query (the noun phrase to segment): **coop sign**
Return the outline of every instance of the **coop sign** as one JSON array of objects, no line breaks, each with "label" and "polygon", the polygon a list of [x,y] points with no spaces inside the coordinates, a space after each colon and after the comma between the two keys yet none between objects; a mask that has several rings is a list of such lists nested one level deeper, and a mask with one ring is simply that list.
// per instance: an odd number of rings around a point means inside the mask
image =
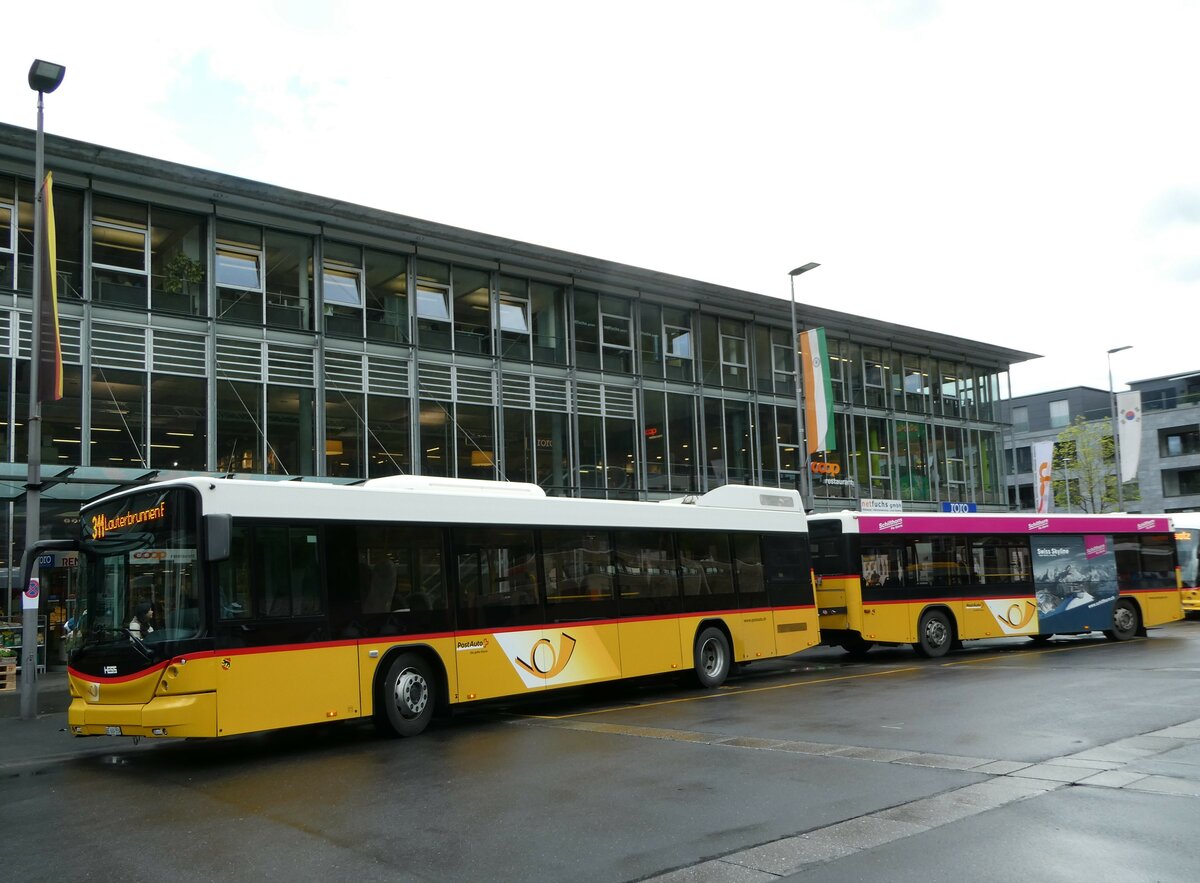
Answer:
[{"label": "coop sign", "polygon": [[151,508],[119,515],[109,518],[102,513],[91,517],[91,533],[93,539],[101,539],[109,533],[149,522],[162,520],[165,516],[165,501]]}]

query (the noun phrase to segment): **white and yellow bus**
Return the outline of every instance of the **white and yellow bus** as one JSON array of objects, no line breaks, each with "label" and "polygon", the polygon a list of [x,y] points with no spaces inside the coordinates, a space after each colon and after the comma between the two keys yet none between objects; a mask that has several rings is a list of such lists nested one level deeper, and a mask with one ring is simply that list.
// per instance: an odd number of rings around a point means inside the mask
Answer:
[{"label": "white and yellow bus", "polygon": [[1191,512],[1170,515],[1171,521],[1174,531],[1182,591],[1182,602],[1185,614],[1193,615],[1200,614],[1200,513]]},{"label": "white and yellow bus", "polygon": [[883,515],[846,512],[808,517],[823,642],[860,655],[875,645],[909,644],[924,657],[940,657],[964,640],[1018,636],[1046,642],[1055,634],[1101,633],[1113,640],[1127,640],[1151,627],[1183,618],[1173,531],[1168,517],[1141,515],[1082,515],[898,513]]},{"label": "white and yellow bus", "polygon": [[730,485],[701,496],[651,503],[549,498],[535,485],[396,476],[346,485],[197,478],[171,480],[107,497],[83,508],[80,548],[87,586],[78,647],[69,662],[71,732],[79,736],[216,737],[334,720],[373,718],[385,732],[411,736],[424,730],[433,714],[467,703],[604,681],[691,670],[704,687],[719,686],[734,665],[796,653],[819,642],[805,515],[795,491]]}]

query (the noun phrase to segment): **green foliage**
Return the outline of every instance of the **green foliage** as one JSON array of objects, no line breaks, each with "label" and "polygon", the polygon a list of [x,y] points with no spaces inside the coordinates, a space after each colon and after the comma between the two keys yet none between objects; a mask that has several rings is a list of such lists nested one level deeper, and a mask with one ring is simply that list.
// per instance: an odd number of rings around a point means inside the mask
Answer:
[{"label": "green foliage", "polygon": [[190,258],[184,252],[178,251],[167,262],[164,268],[164,278],[163,283],[164,289],[167,293],[178,294],[186,291],[188,286],[200,283],[203,279],[203,269],[200,263]]},{"label": "green foliage", "polygon": [[[1088,422],[1081,416],[1077,416],[1073,424],[1062,431],[1056,439],[1052,470],[1055,510],[1061,512],[1102,513],[1116,511],[1118,507],[1117,480],[1111,424],[1105,421]],[[1122,490],[1125,502],[1141,499],[1137,483],[1129,483]]]}]

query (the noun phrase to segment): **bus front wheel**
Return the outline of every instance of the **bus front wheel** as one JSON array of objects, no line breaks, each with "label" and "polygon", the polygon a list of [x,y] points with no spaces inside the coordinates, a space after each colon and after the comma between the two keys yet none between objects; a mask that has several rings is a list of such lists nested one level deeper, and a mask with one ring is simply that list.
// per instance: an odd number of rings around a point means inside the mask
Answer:
[{"label": "bus front wheel", "polygon": [[1139,622],[1138,612],[1132,601],[1121,599],[1115,604],[1113,612],[1113,628],[1104,631],[1105,637],[1113,641],[1126,641],[1132,639],[1137,633]]},{"label": "bus front wheel", "polygon": [[842,649],[854,658],[861,658],[865,656],[874,645],[873,641],[866,640],[859,632],[848,632],[841,641],[840,645]]},{"label": "bus front wheel", "polygon": [[731,670],[732,656],[728,640],[720,629],[713,627],[703,629],[697,638],[694,649],[694,664],[695,676],[702,687],[714,688],[723,684]]},{"label": "bus front wheel", "polygon": [[428,663],[418,655],[408,653],[396,657],[389,667],[383,683],[380,699],[382,709],[377,710],[376,719],[383,729],[393,735],[404,737],[419,735],[426,727],[433,714],[436,696],[436,684]]},{"label": "bus front wheel", "polygon": [[918,627],[918,640],[912,644],[915,651],[920,655],[927,658],[938,658],[946,655],[950,649],[954,639],[952,625],[947,614],[939,610],[929,610],[921,617]]}]

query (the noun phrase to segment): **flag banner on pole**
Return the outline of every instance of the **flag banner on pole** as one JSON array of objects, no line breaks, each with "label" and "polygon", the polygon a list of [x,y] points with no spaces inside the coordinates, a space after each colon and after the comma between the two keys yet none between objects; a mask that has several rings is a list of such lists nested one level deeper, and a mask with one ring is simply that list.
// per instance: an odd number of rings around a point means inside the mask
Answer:
[{"label": "flag banner on pole", "polygon": [[1037,513],[1047,514],[1053,511],[1052,468],[1054,445],[1052,440],[1038,442],[1032,446],[1036,480],[1035,488],[1036,508]]},{"label": "flag banner on pole", "polygon": [[63,394],[63,376],[61,343],[57,307],[56,238],[52,191],[52,173],[46,173],[42,203],[44,215],[42,226],[41,259],[37,271],[40,276],[40,303],[34,306],[40,311],[40,339],[35,342],[35,358],[39,359],[38,402],[59,401]]},{"label": "flag banner on pole", "polygon": [[807,450],[810,455],[822,451],[836,451],[836,440],[832,388],[829,367],[829,358],[824,328],[817,328],[801,333],[801,347],[806,419]]},{"label": "flag banner on pole", "polygon": [[1122,483],[1134,480],[1137,476],[1140,453],[1142,426],[1141,394],[1138,390],[1117,393],[1116,402],[1118,416],[1118,436],[1120,452],[1120,479]]}]

